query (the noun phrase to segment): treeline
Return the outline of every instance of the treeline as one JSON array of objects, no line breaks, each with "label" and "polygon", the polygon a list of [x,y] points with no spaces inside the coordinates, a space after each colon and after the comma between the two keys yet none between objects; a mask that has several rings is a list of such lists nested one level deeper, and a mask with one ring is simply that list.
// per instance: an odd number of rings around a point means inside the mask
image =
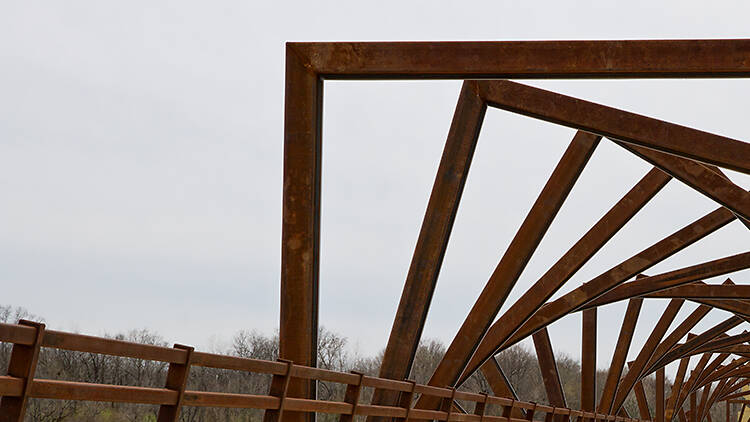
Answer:
[{"label": "treeline", "polygon": [[[159,362],[42,348],[35,377],[107,384],[153,387],[163,387],[168,365]],[[124,421],[136,422],[155,421],[158,407],[145,405],[31,399],[26,420],[35,422]],[[497,359],[521,400],[548,403],[535,353],[521,346],[514,346],[497,355]],[[267,394],[270,384],[270,376],[236,371],[197,367],[191,368],[187,389],[194,390],[235,393]],[[345,372],[354,370],[377,376],[383,352],[376,356],[360,356],[349,351],[346,338],[321,327],[319,334],[318,367]],[[268,336],[254,331],[239,331],[232,339],[230,347],[215,352],[229,355],[274,361],[278,356],[278,335]],[[262,411],[250,409],[224,409],[183,407],[181,421],[258,421],[262,419]],[[417,351],[410,378],[419,383],[426,383],[445,352],[445,345],[436,340],[426,340],[421,343]],[[580,409],[580,363],[568,356],[560,355],[556,359],[568,407]],[[171,346],[159,334],[144,329],[111,336],[116,339],[162,346]],[[20,308],[0,306],[0,322],[13,323],[22,318],[38,321],[44,320]],[[321,382],[318,388],[318,397],[323,400],[343,400],[344,386],[333,383]],[[462,387],[465,391],[492,392],[482,374],[475,374]],[[0,342],[0,367],[7,368],[11,345]],[[654,398],[654,377],[643,380],[648,399]],[[631,395],[624,406],[636,418],[638,414],[635,398]],[[597,374],[597,394],[601,395],[607,372],[599,370]],[[321,414],[319,421],[337,420],[338,416]],[[363,402],[369,401],[372,391],[365,389],[362,398]],[[714,409],[713,419],[721,417],[719,409]],[[653,401],[650,405],[653,414]]]}]

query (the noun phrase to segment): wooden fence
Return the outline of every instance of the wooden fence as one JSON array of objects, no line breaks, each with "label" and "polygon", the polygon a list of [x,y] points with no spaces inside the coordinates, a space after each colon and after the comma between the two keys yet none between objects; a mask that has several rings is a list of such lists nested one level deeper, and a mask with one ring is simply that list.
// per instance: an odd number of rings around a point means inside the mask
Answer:
[{"label": "wooden fence", "polygon": [[[390,417],[403,421],[413,419],[464,422],[529,422],[537,414],[544,415],[545,421],[557,420],[581,422],[613,421],[620,422],[642,422],[636,419],[553,407],[484,394],[480,394],[418,384],[411,381],[400,381],[369,376],[357,373],[345,373],[297,365],[287,361],[269,361],[193,351],[193,347],[177,345],[172,348],[51,330],[46,330],[44,324],[23,320],[16,324],[0,324],[0,342],[13,343],[7,374],[0,377],[0,421],[22,421],[28,398],[129,403],[159,405],[158,421],[178,421],[181,406],[265,409],[265,421],[283,420],[284,412],[315,412],[339,414],[342,422],[350,422],[354,415]],[[164,388],[101,384],[47,379],[35,379],[34,375],[39,353],[42,347],[163,362],[170,364]],[[268,395],[242,394],[185,390],[191,366],[197,366],[273,375]],[[291,379],[326,381],[346,385],[344,401],[317,400],[288,397],[286,393]],[[381,406],[360,402],[361,390],[368,387],[400,392],[399,406]],[[412,404],[419,395],[439,397],[442,403],[440,410],[415,409]],[[473,411],[469,413],[453,403],[458,400],[473,403]],[[503,413],[499,416],[488,414],[488,407],[492,405],[500,406]],[[524,410],[525,419],[511,416],[513,408]]]}]

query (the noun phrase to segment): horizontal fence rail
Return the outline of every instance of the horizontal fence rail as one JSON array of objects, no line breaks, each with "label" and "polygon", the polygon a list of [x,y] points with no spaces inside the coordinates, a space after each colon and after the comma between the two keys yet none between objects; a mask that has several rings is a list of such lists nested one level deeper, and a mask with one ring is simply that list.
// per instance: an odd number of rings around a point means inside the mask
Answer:
[{"label": "horizontal fence rail", "polygon": [[[286,361],[270,361],[194,351],[187,346],[177,345],[173,348],[44,329],[44,325],[21,320],[18,324],[0,324],[0,342],[13,344],[8,374],[0,377],[0,420],[22,420],[25,403],[29,398],[42,399],[111,402],[160,405],[159,420],[177,420],[180,406],[260,409],[280,415],[285,411],[330,413],[344,415],[378,416],[402,419],[433,420],[459,422],[528,422],[538,413],[543,415],[548,422],[556,415],[567,421],[574,418],[578,421],[644,422],[643,420],[550,406],[489,395],[462,391],[376,377],[355,373],[346,373],[299,365]],[[102,384],[33,378],[35,362],[41,348],[49,348],[163,362],[170,364],[166,387],[162,388]],[[274,376],[268,395],[261,395],[183,390],[191,366],[241,371]],[[348,387],[344,401],[330,401],[287,397],[285,388],[277,388],[293,378],[339,383]],[[412,400],[404,400],[402,406],[387,406],[358,403],[363,386],[396,392],[412,399],[419,395],[431,396],[442,400],[441,410],[415,409]],[[453,404],[456,399],[475,403],[473,413],[467,413]],[[486,408],[490,405],[502,406],[502,416],[489,415]],[[526,418],[512,417],[510,411],[515,408],[527,411]],[[25,376],[18,373],[18,366],[26,370]],[[21,403],[20,407],[9,404]]]}]

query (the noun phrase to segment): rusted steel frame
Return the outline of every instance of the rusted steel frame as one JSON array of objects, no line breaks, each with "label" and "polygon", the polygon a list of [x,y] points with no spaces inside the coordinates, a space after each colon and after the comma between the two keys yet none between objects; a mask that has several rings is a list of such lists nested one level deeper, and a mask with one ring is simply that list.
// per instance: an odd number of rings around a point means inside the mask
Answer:
[{"label": "rusted steel frame", "polygon": [[556,407],[567,407],[566,401],[556,362],[552,346],[547,329],[545,328],[533,334],[532,337],[545,389],[549,403]]},{"label": "rusted steel frame", "polygon": [[733,313],[746,321],[750,318],[750,311],[748,311],[748,306],[750,306],[750,301],[735,299],[714,300],[704,299],[691,299],[692,301],[704,304]]},{"label": "rusted steel frame", "polygon": [[727,385],[729,380],[724,378],[723,380],[719,381],[709,397],[701,415],[701,419],[705,418],[709,413],[710,415],[710,410],[717,401],[719,397],[723,392]]},{"label": "rusted steel frame", "polygon": [[581,392],[580,403],[582,411],[593,412],[596,408],[596,390],[597,332],[597,307],[582,311],[582,331],[581,384]]},{"label": "rusted steel frame", "polygon": [[194,351],[194,347],[177,344],[173,346],[178,349],[185,350],[187,354],[187,361],[183,364],[171,363],[169,366],[165,384],[165,388],[177,392],[177,400],[175,404],[171,405],[161,405],[158,412],[157,418],[157,422],[178,422],[183,402],[183,398],[189,375],[191,363],[191,358]]},{"label": "rusted steel frame", "polygon": [[643,302],[643,298],[634,298],[629,300],[611,362],[603,391],[599,402],[598,411],[604,413],[615,413],[618,409],[613,409],[613,402],[631,344],[637,322]]},{"label": "rusted steel frame", "polygon": [[726,422],[730,422],[730,404],[729,402],[725,402],[725,408]]},{"label": "rusted steel frame", "polygon": [[647,298],[675,298],[698,299],[710,299],[714,300],[727,299],[750,299],[750,285],[710,285],[700,282],[696,282],[691,284],[675,287],[660,291],[651,293],[645,296]]},{"label": "rusted steel frame", "polygon": [[709,378],[703,381],[700,386],[702,386],[725,378],[740,377],[746,377],[750,376],[750,368],[744,367],[740,368],[736,368],[732,370],[722,374],[714,374]]},{"label": "rusted steel frame", "polygon": [[731,316],[731,317],[717,324],[693,338],[687,340],[684,344],[676,346],[657,361],[654,365],[665,365],[684,356],[703,345],[743,322],[742,319],[736,316]]},{"label": "rusted steel frame", "polygon": [[614,41],[546,41],[433,42],[290,42],[285,45],[305,58],[309,68],[327,79],[415,79],[436,78],[440,79],[503,78],[638,78],[743,77],[750,76],[750,66],[746,61],[750,44],[746,39],[722,40],[636,40]]},{"label": "rusted steel frame", "polygon": [[[317,332],[317,295],[319,252],[321,123],[323,77],[350,78],[406,78],[537,77],[541,74],[560,77],[661,77],[710,76],[719,77],[743,75],[749,66],[736,59],[745,53],[737,54],[736,50],[750,44],[747,40],[707,41],[691,41],[602,42],[476,43],[288,43],[286,55],[285,124],[285,150],[282,243],[282,284],[280,340],[281,355],[302,364],[315,364],[313,349]],[[602,52],[595,58],[570,60],[570,48],[590,52],[596,50]],[[307,386],[293,385],[291,389],[305,397],[314,392],[314,382]],[[708,58],[699,65],[687,65],[683,59],[688,57],[697,64],[696,57]],[[657,66],[643,66],[644,57]],[[290,316],[292,308],[297,312],[296,319]]]},{"label": "rusted steel frame", "polygon": [[646,365],[653,355],[659,343],[679,312],[685,300],[677,299],[673,299],[667,306],[647,339],[633,363],[629,365],[629,370],[620,383],[616,392],[613,403],[613,409],[619,409],[622,405],[631,390],[639,381]]},{"label": "rusted steel frame", "polygon": [[670,422],[673,418],[675,413],[677,401],[679,397],[685,375],[687,370],[687,366],[689,362],[689,358],[683,358],[680,362],[674,382],[672,386],[671,393],[666,403],[665,418],[665,422]]},{"label": "rusted steel frame", "polygon": [[[320,199],[323,81],[316,73],[307,66],[307,60],[290,47],[286,49],[286,63],[284,133],[284,165],[281,260],[279,356],[305,366],[316,366],[317,351],[320,231]],[[296,379],[289,384],[288,396],[312,399],[316,397],[316,381]],[[291,413],[287,415],[286,422],[314,421],[314,414]]]},{"label": "rusted steel frame", "polygon": [[724,347],[717,351],[737,354],[741,355],[742,354],[750,354],[750,345],[733,345],[735,346]]},{"label": "rusted steel frame", "polygon": [[710,384],[703,387],[700,400],[698,404],[696,416],[696,421],[700,422],[704,419],[704,414],[708,400],[708,398],[711,392],[711,386]]},{"label": "rusted steel frame", "polygon": [[[617,144],[668,173],[677,179],[729,209],[740,217],[750,221],[750,193],[703,165],[697,162],[647,148],[615,141]],[[746,164],[749,169],[746,173],[750,174],[750,165]]]},{"label": "rusted steel frame", "polygon": [[720,395],[718,399],[720,401],[728,399],[728,396],[735,394],[735,390],[736,391],[749,383],[750,383],[750,380],[742,380],[738,381],[738,378],[735,377],[731,378],[727,378],[727,383]]},{"label": "rusted steel frame", "polygon": [[639,380],[634,386],[633,390],[635,394],[639,412],[639,415],[642,420],[652,420],[651,414],[649,409],[646,394],[642,382]]},{"label": "rusted steel frame", "polygon": [[542,307],[505,343],[499,344],[494,332],[500,329],[495,324],[482,341],[465,374],[479,362],[505,348],[509,347],[539,329],[552,323],[565,315],[578,309],[583,305],[652,266],[719,229],[735,219],[734,214],[722,207],[710,213],[651,246],[597,277],[556,300]]},{"label": "rusted steel frame", "polygon": [[[733,390],[731,387],[725,387],[725,392],[724,390],[723,395],[718,398],[719,401],[731,400],[734,399],[749,396],[750,392],[745,391],[737,393],[733,393],[736,389]],[[731,378],[730,381],[731,383]]]},{"label": "rusted steel frame", "polygon": [[[474,84],[464,83],[459,98],[419,235],[384,355],[379,374],[381,378],[403,379],[408,377],[420,339],[458,208],[486,110],[486,104],[478,97]],[[376,405],[391,405],[396,403],[398,397],[395,393],[376,388],[371,402]]]},{"label": "rusted steel frame", "polygon": [[[447,350],[432,376],[428,385],[440,386],[454,385],[487,330],[530,259],[599,142],[600,137],[578,131],[569,145],[497,266]],[[422,396],[417,403],[417,408],[434,408],[437,404],[433,399]]]},{"label": "rusted steel frame", "polygon": [[[705,165],[705,166],[719,175],[725,179],[731,182],[731,179],[725,174],[723,170],[715,166],[709,165]],[[739,220],[746,228],[750,230],[750,221],[740,218],[739,219]]]},{"label": "rusted steel frame", "polygon": [[732,361],[722,367],[719,368],[702,381],[699,385],[716,381],[722,378],[743,375],[744,368],[741,368],[741,366],[745,365],[750,359],[746,358],[740,358]]},{"label": "rusted steel frame", "polygon": [[743,417],[746,406],[746,404],[744,403],[742,403],[742,407],[740,413],[739,412],[738,422],[742,422],[743,421]]},{"label": "rusted steel frame", "polygon": [[750,144],[744,142],[625,111],[518,83],[504,80],[482,81],[478,84],[482,97],[492,106],[516,113],[612,138],[626,143],[659,151],[665,153],[750,174]]},{"label": "rusted steel frame", "polygon": [[718,350],[726,346],[729,346],[750,341],[750,332],[745,331],[741,334],[730,336],[712,341],[707,343],[701,347],[691,352],[691,354],[695,354],[703,352],[714,351]]},{"label": "rusted steel frame", "polygon": [[683,408],[681,408],[680,407],[679,412],[677,412],[680,422],[689,422],[688,418]]},{"label": "rusted steel frame", "polygon": [[[667,184],[671,177],[659,169],[654,168],[645,175],[636,185],[601,218],[535,283],[494,323],[491,329],[493,338],[500,342],[504,341],[518,329],[530,317],[601,248]],[[459,384],[474,371],[470,369],[459,378]],[[484,355],[484,351],[479,354]]]},{"label": "rusted steel frame", "polygon": [[750,252],[745,252],[709,261],[661,274],[647,277],[623,284],[613,289],[583,306],[585,308],[604,305],[620,301],[631,297],[644,296],[659,291],[693,283],[702,279],[720,276],[725,274],[750,268]]},{"label": "rusted steel frame", "polygon": [[676,407],[681,407],[688,398],[688,394],[692,391],[695,391],[697,387],[696,387],[699,377],[709,361],[711,354],[706,352],[701,358],[694,369],[691,371],[690,375],[686,381],[684,381],[679,395]]},{"label": "rusted steel frame", "polygon": [[22,384],[19,396],[4,396],[0,397],[0,422],[20,422],[24,420],[27,403],[33,386],[35,373],[39,355],[45,332],[45,324],[24,320],[20,320],[18,325],[23,325],[34,329],[35,333],[31,345],[18,344],[14,344],[12,348],[7,371],[8,376],[21,379]]},{"label": "rusted steel frame", "polygon": [[655,382],[655,396],[656,394],[655,403],[655,415],[654,422],[665,422],[665,370],[663,366],[656,371]]},{"label": "rusted steel frame", "polygon": [[[513,387],[510,383],[496,359],[492,357],[485,362],[481,368],[482,373],[489,384],[494,394],[497,396],[510,398],[514,400],[518,400],[518,396]],[[527,415],[525,410],[520,408],[512,407],[512,411],[511,416],[515,418],[520,418],[525,419]]]},{"label": "rusted steel frame", "polygon": [[710,312],[712,308],[706,305],[702,305],[698,307],[687,317],[659,344],[646,366],[648,369],[644,372],[642,376],[646,376],[664,365],[656,366],[657,361],[663,357],[667,353],[694,327]]},{"label": "rusted steel frame", "polygon": [[730,354],[728,353],[720,353],[707,365],[700,375],[696,383],[701,383],[713,373],[719,366]]},{"label": "rusted steel frame", "polygon": [[697,418],[698,408],[697,410],[696,396],[696,392],[694,391],[690,393],[690,403],[689,422],[698,422]]}]

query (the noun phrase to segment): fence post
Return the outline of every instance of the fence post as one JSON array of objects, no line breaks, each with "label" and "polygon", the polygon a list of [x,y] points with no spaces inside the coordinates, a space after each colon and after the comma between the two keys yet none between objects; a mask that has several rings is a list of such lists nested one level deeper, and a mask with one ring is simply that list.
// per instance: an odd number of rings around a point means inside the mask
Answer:
[{"label": "fence post", "polygon": [[411,388],[409,392],[401,392],[399,399],[399,407],[405,408],[406,414],[404,418],[393,418],[397,421],[405,422],[409,420],[412,408],[413,399],[415,394],[416,382],[412,380],[404,380],[411,383]]},{"label": "fence post", "polygon": [[289,384],[293,367],[293,362],[289,360],[281,359],[277,361],[286,363],[287,367],[284,375],[275,375],[273,376],[269,390],[269,396],[279,397],[279,409],[266,409],[264,416],[264,422],[277,422],[282,420]]},{"label": "fence post", "polygon": [[169,365],[165,386],[166,389],[172,390],[178,392],[177,400],[174,405],[166,405],[162,404],[159,409],[157,418],[157,422],[177,422],[179,419],[184,393],[189,375],[190,367],[194,348],[190,346],[175,344],[173,348],[181,349],[186,351],[186,359],[184,364],[172,362]]},{"label": "fence post", "polygon": [[447,387],[451,389],[451,398],[442,398],[441,409],[443,412],[447,412],[446,421],[447,422],[449,421],[452,413],[453,404],[455,397],[456,390],[455,387]]},{"label": "fence post", "polygon": [[484,418],[486,414],[487,403],[489,395],[486,391],[483,395],[484,395],[484,400],[480,402],[476,402],[474,411],[474,415],[476,415],[480,416],[480,422],[484,422]]},{"label": "fence post", "polygon": [[45,330],[45,324],[24,320],[19,320],[18,324],[35,328],[37,332],[32,345],[13,344],[12,350],[7,372],[9,376],[15,377],[23,379],[23,387],[21,396],[15,397],[3,396],[0,400],[0,422],[19,422],[23,421],[30,391],[31,389],[41,346]]},{"label": "fence post", "polygon": [[534,405],[532,409],[527,410],[526,419],[528,421],[532,421],[537,407],[537,403],[535,402],[530,402]]},{"label": "fence post", "polygon": [[362,372],[354,371],[350,371],[359,376],[357,384],[352,384],[348,385],[345,393],[344,402],[352,405],[352,411],[350,415],[345,414],[341,414],[339,420],[341,422],[349,422],[353,421],[356,413],[360,398],[361,393],[362,383],[364,375]]},{"label": "fence post", "polygon": [[516,401],[514,397],[510,397],[511,401],[511,404],[503,407],[502,416],[503,417],[510,421],[510,420],[514,406]]}]

